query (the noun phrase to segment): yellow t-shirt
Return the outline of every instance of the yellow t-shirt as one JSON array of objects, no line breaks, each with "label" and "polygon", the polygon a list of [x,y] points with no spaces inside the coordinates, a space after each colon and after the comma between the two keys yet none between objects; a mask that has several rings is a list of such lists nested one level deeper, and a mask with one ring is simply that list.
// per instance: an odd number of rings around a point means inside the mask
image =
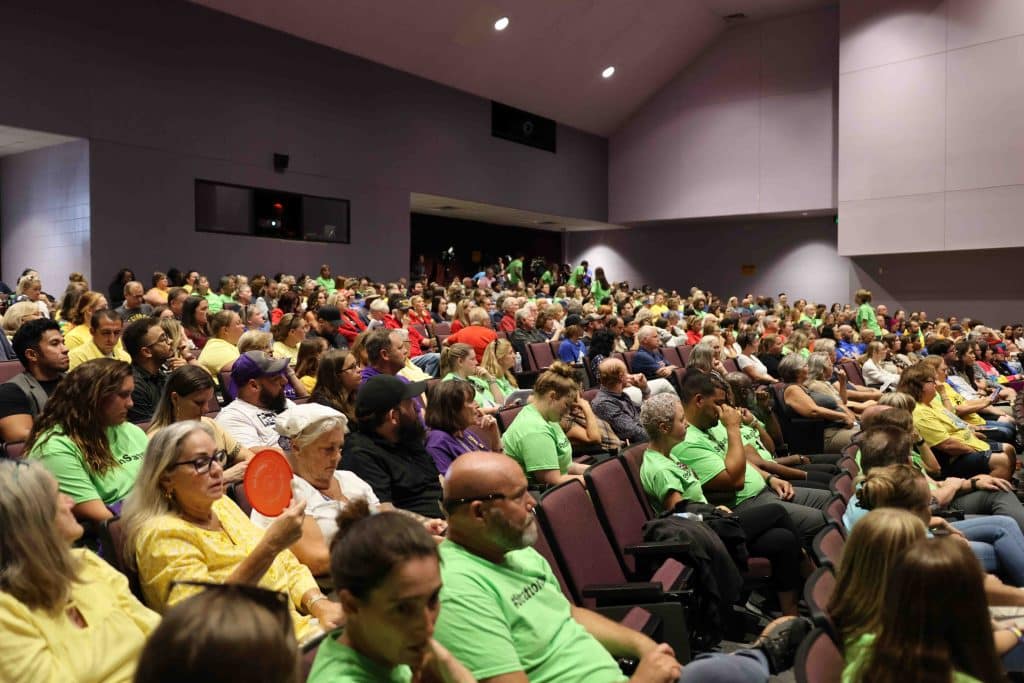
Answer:
[{"label": "yellow t-shirt", "polygon": [[667,305],[654,304],[650,306],[650,311],[654,319],[660,317],[669,310]]},{"label": "yellow t-shirt", "polygon": [[88,324],[81,324],[73,327],[65,333],[64,338],[66,348],[70,351],[91,341],[92,339],[92,333]]},{"label": "yellow t-shirt", "polygon": [[989,448],[988,444],[974,435],[969,428],[959,428],[943,409],[938,409],[931,405],[925,405],[918,402],[913,413],[915,428],[928,445],[933,447],[949,438],[956,438],[966,443],[976,451],[983,451]]},{"label": "yellow t-shirt", "polygon": [[159,615],[142,605],[129,590],[127,579],[91,551],[82,548],[71,550],[72,556],[79,561],[79,582],[72,582],[70,590],[71,604],[78,608],[88,626],[82,629],[73,624],[62,609],[56,614],[28,607],[8,593],[0,591],[0,681],[46,683],[130,683],[134,676],[137,661],[148,634],[159,624]]},{"label": "yellow t-shirt", "polygon": [[273,353],[275,358],[288,358],[290,367],[294,367],[297,363],[298,347],[290,347],[279,341],[273,343]]},{"label": "yellow t-shirt", "polygon": [[220,338],[209,338],[197,359],[200,365],[206,369],[215,379],[219,377],[220,372],[225,366],[229,366],[241,356],[236,346]]},{"label": "yellow t-shirt", "polygon": [[[202,587],[183,585],[171,586],[174,581],[190,581],[221,583],[251,554],[264,533],[228,497],[224,496],[213,503],[213,510],[223,528],[219,531],[204,530],[174,515],[165,515],[148,521],[140,530],[135,551],[142,590],[147,604],[160,612],[192,595],[201,591]],[[299,614],[297,609],[304,594],[318,586],[310,572],[288,549],[279,554],[259,582],[260,587],[289,594],[291,601],[290,610],[297,637],[301,642],[323,630],[311,616]]]},{"label": "yellow t-shirt", "polygon": [[[941,410],[944,409],[941,396],[939,396],[939,392],[943,393],[954,407],[954,409],[966,401],[964,397],[952,387],[947,384],[942,384],[937,387],[937,393],[932,402],[935,407]],[[976,412],[972,412],[959,417],[969,424],[976,425],[985,425],[986,421]]]},{"label": "yellow t-shirt", "polygon": [[[86,361],[106,357],[91,338],[88,342],[75,348],[69,352],[69,370],[72,370]],[[131,358],[122,348],[119,341],[113,351],[112,357],[127,363],[131,363]]]},{"label": "yellow t-shirt", "polygon": [[312,392],[316,385],[316,377],[308,375],[299,378],[300,382],[301,382],[308,392]]}]

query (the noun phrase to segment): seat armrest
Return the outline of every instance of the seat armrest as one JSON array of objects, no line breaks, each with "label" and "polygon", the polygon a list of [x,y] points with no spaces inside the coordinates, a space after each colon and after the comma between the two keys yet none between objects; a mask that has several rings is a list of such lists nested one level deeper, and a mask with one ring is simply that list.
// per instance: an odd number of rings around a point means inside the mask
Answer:
[{"label": "seat armrest", "polygon": [[644,543],[628,545],[623,548],[623,552],[628,555],[638,558],[664,558],[676,556],[688,552],[691,545],[688,541],[673,541],[671,542],[658,542]]},{"label": "seat armrest", "polygon": [[587,598],[594,598],[599,606],[634,604],[649,602],[662,602],[665,598],[665,594],[660,584],[651,582],[634,582],[622,584],[597,584],[585,586],[582,591],[583,596]]}]

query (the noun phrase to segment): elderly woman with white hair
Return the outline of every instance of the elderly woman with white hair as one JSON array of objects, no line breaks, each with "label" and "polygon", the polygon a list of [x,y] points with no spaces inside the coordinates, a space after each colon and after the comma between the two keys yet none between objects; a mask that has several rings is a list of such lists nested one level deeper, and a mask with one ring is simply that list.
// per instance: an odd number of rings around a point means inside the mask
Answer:
[{"label": "elderly woman with white hair", "polygon": [[[371,486],[351,471],[337,469],[340,462],[348,423],[345,415],[324,405],[308,403],[295,406],[279,414],[276,419],[275,429],[291,443],[287,455],[293,471],[292,485],[293,503],[306,500],[306,505],[301,538],[289,547],[293,554],[317,576],[327,575],[330,567],[329,545],[337,531],[336,521],[338,513],[352,500],[363,497],[373,511],[393,509],[390,503],[380,503]],[[256,525],[265,528],[269,527],[277,518],[267,517],[253,509],[250,517]],[[444,521],[433,519],[424,523],[432,533],[440,533],[445,527]]]}]

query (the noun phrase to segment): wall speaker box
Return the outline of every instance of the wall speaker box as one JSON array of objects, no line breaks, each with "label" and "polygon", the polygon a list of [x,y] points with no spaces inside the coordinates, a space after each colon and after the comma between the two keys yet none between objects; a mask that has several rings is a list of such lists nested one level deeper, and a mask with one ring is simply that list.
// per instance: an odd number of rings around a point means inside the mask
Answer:
[{"label": "wall speaker box", "polygon": [[492,101],[492,136],[529,146],[556,154],[556,145],[557,131],[556,122],[547,118]]},{"label": "wall speaker box", "polygon": [[285,154],[273,153],[273,166],[275,171],[280,172],[286,171],[289,165],[289,155]]}]

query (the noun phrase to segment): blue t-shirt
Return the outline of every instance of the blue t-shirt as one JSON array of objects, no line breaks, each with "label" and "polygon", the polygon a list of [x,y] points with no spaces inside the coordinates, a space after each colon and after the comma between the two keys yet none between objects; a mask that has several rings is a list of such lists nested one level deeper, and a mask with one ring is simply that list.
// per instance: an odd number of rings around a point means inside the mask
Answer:
[{"label": "blue t-shirt", "polygon": [[578,339],[575,343],[568,339],[564,339],[559,346],[559,359],[564,362],[572,364],[581,362],[586,350],[582,341]]},{"label": "blue t-shirt", "polygon": [[653,352],[647,349],[641,348],[637,352],[633,359],[631,368],[633,372],[644,374],[647,379],[653,379],[657,377],[657,371],[667,365],[660,349]]}]

